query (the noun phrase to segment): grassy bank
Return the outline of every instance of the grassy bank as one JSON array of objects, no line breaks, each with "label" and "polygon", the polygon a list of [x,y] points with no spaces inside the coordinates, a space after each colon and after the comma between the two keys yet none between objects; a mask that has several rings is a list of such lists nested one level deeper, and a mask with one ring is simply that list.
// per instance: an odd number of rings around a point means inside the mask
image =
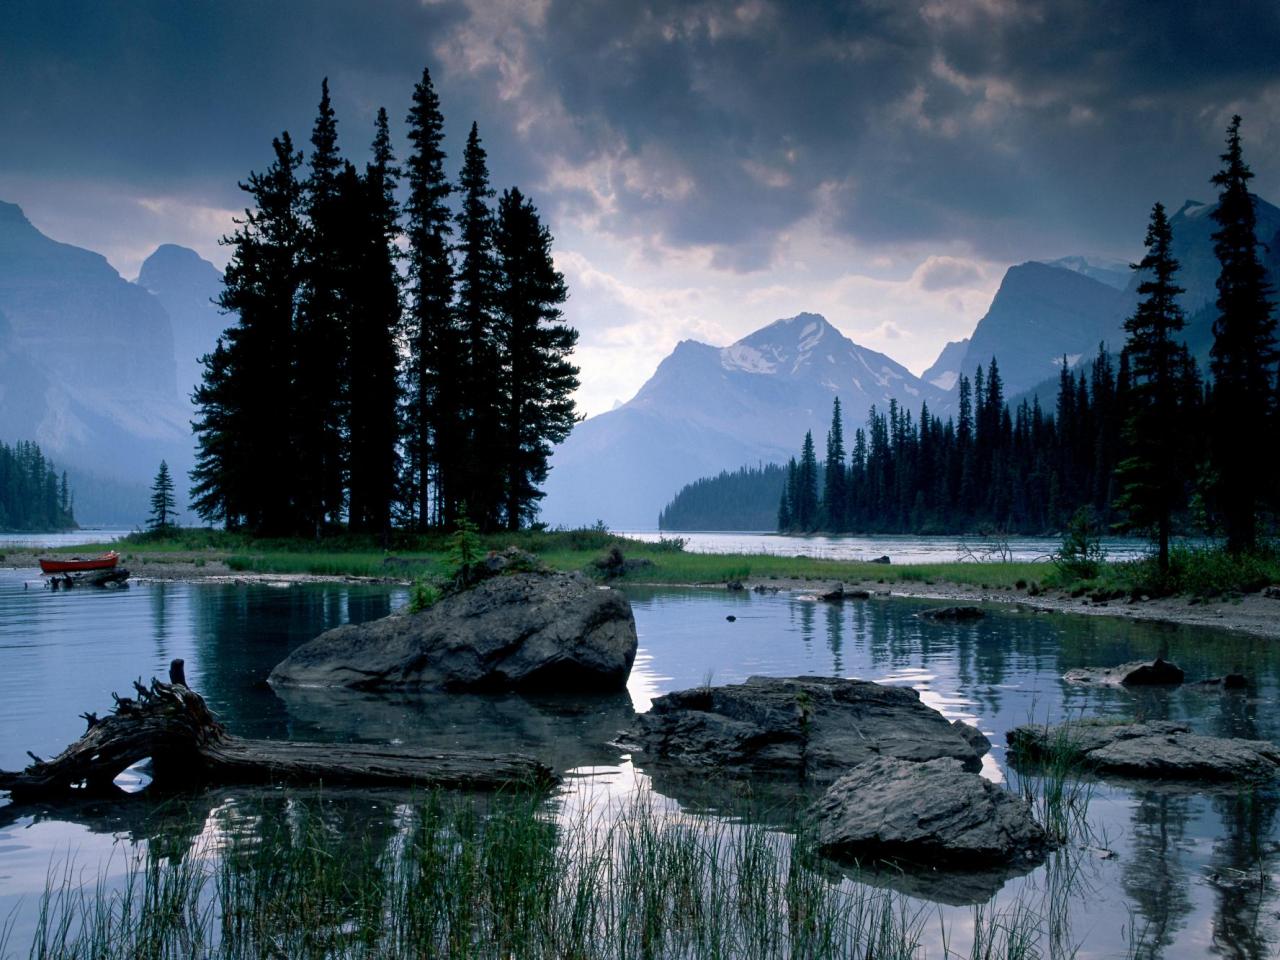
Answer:
[{"label": "grassy bank", "polygon": [[[1175,547],[1169,573],[1161,575],[1152,559],[1060,565],[1048,561],[891,564],[760,554],[707,554],[687,552],[678,538],[652,543],[622,537],[597,528],[561,531],[524,531],[479,536],[480,552],[515,546],[534,553],[554,569],[597,571],[596,564],[615,546],[631,564],[620,580],[671,585],[771,580],[884,584],[951,584],[978,589],[1024,591],[1033,596],[1046,589],[1099,600],[1176,596],[1211,598],[1255,592],[1280,581],[1280,552],[1271,544],[1246,557],[1232,557],[1213,547]],[[243,534],[209,530],[179,530],[165,535],[135,534],[115,545],[126,557],[197,566],[217,559],[236,572],[366,577],[402,581],[440,581],[451,575],[450,542],[447,536],[397,534],[386,547],[372,537],[336,536],[320,540],[253,538]],[[61,548],[66,554],[105,548],[103,544]]]}]

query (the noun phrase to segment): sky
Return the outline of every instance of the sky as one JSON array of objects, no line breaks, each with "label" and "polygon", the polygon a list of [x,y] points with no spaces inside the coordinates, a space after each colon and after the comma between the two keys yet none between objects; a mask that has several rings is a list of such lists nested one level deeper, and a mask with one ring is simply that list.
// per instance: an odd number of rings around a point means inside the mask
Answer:
[{"label": "sky", "polygon": [[555,237],[555,258],[570,287],[566,314],[579,330],[580,409],[592,415],[630,397],[681,338],[725,345],[782,316],[818,311],[851,338],[921,372],[948,341],[969,335],[1011,263],[1076,254],[1136,260],[1152,203],[1210,199],[1226,122],[1238,111],[1258,194],[1280,200],[1280,4],[1245,0],[1222,4],[1120,0],[871,0],[833,5],[799,0],[665,3],[652,0],[197,0],[118,3],[0,0],[0,199],[20,204],[35,225],[53,238],[99,251],[128,279],[160,242],[183,243],[221,266],[227,251],[217,243],[245,203],[237,182],[269,163],[271,138],[287,128],[299,142],[309,137],[323,77],[329,77],[343,152],[362,163],[379,105],[388,108],[400,152],[412,87],[427,67],[442,99],[450,166],[456,171],[467,129],[478,122],[495,188],[517,185],[536,202]]}]

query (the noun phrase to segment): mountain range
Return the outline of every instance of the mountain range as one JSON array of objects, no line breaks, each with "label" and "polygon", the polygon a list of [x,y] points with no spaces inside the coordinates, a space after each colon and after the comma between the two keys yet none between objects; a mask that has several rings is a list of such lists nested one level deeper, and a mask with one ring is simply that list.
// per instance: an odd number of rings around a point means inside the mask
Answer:
[{"label": "mountain range", "polygon": [[[776,321],[726,347],[682,340],[631,400],[581,423],[554,453],[541,517],[550,524],[576,525],[602,520],[617,528],[653,528],[659,512],[681,486],[697,478],[748,464],[782,462],[796,453],[806,429],[823,444],[835,396],[842,400],[847,434],[863,422],[871,405],[884,409],[893,400],[916,415],[922,402],[943,416],[953,413],[958,380],[997,357],[1008,398],[1032,391],[1051,399],[1063,357],[1070,365],[1123,342],[1123,322],[1137,303],[1140,277],[1122,262],[1077,256],[1010,266],[989,308],[968,338],[947,344],[919,378],[889,357],[854,343],[824,317],[809,312]],[[166,243],[146,259],[135,282],[127,281],[101,255],[45,237],[14,204],[0,203],[0,440],[35,439],[54,462],[71,474],[81,521],[135,524],[145,520],[147,488],[162,457],[181,481],[192,462],[190,393],[200,376],[199,360],[231,321],[213,304],[222,284],[219,270],[190,250]],[[1211,346],[1217,264],[1212,247],[1212,206],[1189,200],[1171,219],[1187,318],[1186,341],[1203,363]],[[1258,232],[1273,281],[1280,281],[1280,209],[1255,197]]]},{"label": "mountain range", "polygon": [[[804,431],[811,430],[822,454],[834,396],[841,397],[847,434],[863,422],[872,403],[883,409],[892,398],[916,415],[923,400],[944,417],[953,410],[960,375],[971,377],[996,356],[1007,398],[1034,392],[1049,401],[1055,395],[1060,366],[1093,358],[1100,346],[1117,351],[1124,341],[1123,323],[1137,305],[1140,276],[1124,262],[1073,255],[1048,262],[1031,261],[1009,267],[990,306],[968,339],[947,343],[934,363],[918,378],[887,357],[856,345],[822,317],[807,313],[772,323],[724,349],[683,340],[631,400],[580,424],[554,454],[542,516],[550,524],[574,525],[602,520],[618,528],[652,529],[660,511],[681,487],[693,480],[746,465],[784,461],[797,453]],[[1179,299],[1187,316],[1186,343],[1205,365],[1212,339],[1218,265],[1212,248],[1212,206],[1190,200],[1170,219],[1184,292]],[[1280,289],[1280,209],[1255,196],[1258,235],[1276,289]]]},{"label": "mountain range", "polygon": [[145,284],[127,281],[99,254],[50,239],[35,228],[16,205],[0,202],[0,440],[34,439],[57,467],[70,473],[81,523],[140,523],[146,516],[147,488],[162,458],[168,461],[176,476],[184,477],[192,462],[190,390],[198,374],[196,356],[211,349],[224,322],[215,323],[198,305],[221,282],[217,270],[188,249],[162,246],[141,268]]}]

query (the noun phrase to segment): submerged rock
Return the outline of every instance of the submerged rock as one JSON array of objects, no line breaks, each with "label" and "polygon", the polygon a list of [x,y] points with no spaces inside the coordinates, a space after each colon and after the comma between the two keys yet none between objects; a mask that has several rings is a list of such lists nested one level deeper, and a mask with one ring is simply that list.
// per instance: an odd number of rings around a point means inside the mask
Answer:
[{"label": "submerged rock", "polygon": [[917,862],[988,865],[1042,859],[1048,838],[1025,800],[966,770],[958,760],[942,758],[917,764],[886,756],[864,762],[833,783],[812,809],[819,849],[826,855],[844,858],[905,859]]},{"label": "submerged rock", "polygon": [[1023,725],[1007,732],[1007,740],[1015,758],[1034,762],[1050,755],[1066,758],[1089,771],[1135,777],[1181,781],[1225,781],[1270,779],[1280,772],[1280,748],[1267,741],[1212,737],[1192,733],[1188,724],[1170,721],[1118,722],[1100,717],[1051,726],[1036,724]]},{"label": "submerged rock", "polygon": [[1068,671],[1063,677],[1069,682],[1121,685],[1178,685],[1184,682],[1184,672],[1175,664],[1160,658],[1150,661],[1140,661],[1123,664],[1112,668],[1081,668]]},{"label": "submerged rock", "polygon": [[697,769],[718,769],[736,775],[763,774],[823,782],[833,781],[857,764],[882,755],[916,763],[941,758],[954,759],[968,770],[977,770],[989,745],[978,731],[961,732],[938,712],[920,702],[917,692],[907,687],[885,686],[866,681],[811,677],[780,678],[752,677],[746,683],[677,691],[654,699],[650,712],[640,715],[628,739],[649,760]]},{"label": "submerged rock", "polygon": [[397,614],[369,623],[336,627],[297,649],[272,671],[268,681],[275,685],[340,686],[364,689],[537,690],[570,693],[606,692],[623,689],[636,655],[637,637],[630,604],[621,592],[570,574],[523,573],[492,578],[471,589],[446,597],[421,614]]},{"label": "submerged rock", "polygon": [[817,599],[824,602],[838,603],[842,602],[846,598],[846,594],[843,583],[837,582],[828,590],[818,594]]},{"label": "submerged rock", "polygon": [[972,605],[958,605],[929,609],[920,613],[921,618],[929,620],[944,622],[953,622],[972,621],[985,618],[986,614],[982,608]]},{"label": "submerged rock", "polygon": [[1247,677],[1238,673],[1231,673],[1218,677],[1208,678],[1189,684],[1192,688],[1204,690],[1246,690],[1249,686],[1249,681]]}]

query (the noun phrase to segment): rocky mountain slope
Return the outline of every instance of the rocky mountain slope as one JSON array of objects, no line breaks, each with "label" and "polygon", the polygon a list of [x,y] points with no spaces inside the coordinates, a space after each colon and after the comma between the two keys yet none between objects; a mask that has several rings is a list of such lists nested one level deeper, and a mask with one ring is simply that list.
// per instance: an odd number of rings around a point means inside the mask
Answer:
[{"label": "rocky mountain slope", "polygon": [[655,528],[659,511],[682,485],[696,478],[747,463],[783,461],[796,453],[806,429],[822,444],[830,421],[833,398],[840,397],[848,430],[863,422],[871,404],[885,409],[892,399],[915,412],[924,400],[936,409],[947,405],[946,392],[919,379],[889,357],[855,344],[818,314],[804,313],[772,323],[723,349],[694,341],[682,341],[631,401],[582,423],[555,453],[541,517],[549,523],[572,525],[604,520],[615,528]]}]

